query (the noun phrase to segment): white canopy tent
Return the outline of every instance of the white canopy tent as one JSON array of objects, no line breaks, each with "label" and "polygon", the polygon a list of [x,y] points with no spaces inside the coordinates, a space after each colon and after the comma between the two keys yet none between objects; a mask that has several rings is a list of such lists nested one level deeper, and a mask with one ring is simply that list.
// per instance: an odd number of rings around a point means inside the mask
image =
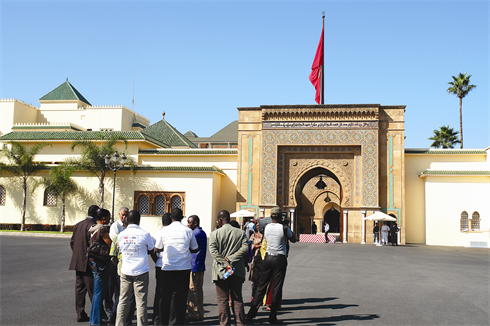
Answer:
[{"label": "white canopy tent", "polygon": [[243,229],[243,219],[249,217],[249,218],[253,218],[255,217],[255,213],[247,210],[242,209],[231,214],[230,213],[230,217],[239,218],[240,218],[240,225]]},{"label": "white canopy tent", "polygon": [[377,212],[371,215],[365,217],[364,220],[379,221],[386,221],[395,222],[396,220],[397,219],[380,211]]}]

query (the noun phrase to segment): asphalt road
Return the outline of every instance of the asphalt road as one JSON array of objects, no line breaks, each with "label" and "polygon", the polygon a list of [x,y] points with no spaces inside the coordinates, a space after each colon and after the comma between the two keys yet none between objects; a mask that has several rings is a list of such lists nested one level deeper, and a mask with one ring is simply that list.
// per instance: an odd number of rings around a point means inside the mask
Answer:
[{"label": "asphalt road", "polygon": [[[456,248],[425,246],[376,247],[372,245],[346,244],[302,244],[292,244],[284,292],[283,308],[277,317],[290,325],[490,325],[490,251],[486,249]],[[67,270],[71,254],[68,238],[49,238],[17,236],[1,234],[0,242],[0,325],[90,325],[75,322],[74,293],[75,272]],[[211,281],[211,275],[208,271],[205,276],[205,321],[193,325],[218,325],[215,289]],[[268,313],[261,309],[256,320],[256,324],[266,324]],[[153,302],[154,288],[154,270],[152,265],[149,297]],[[246,281],[244,285],[244,301],[250,301],[250,282]],[[207,266],[209,272],[211,263],[208,255]],[[149,303],[149,315],[151,321],[152,307]],[[86,309],[90,310],[88,302]]]}]

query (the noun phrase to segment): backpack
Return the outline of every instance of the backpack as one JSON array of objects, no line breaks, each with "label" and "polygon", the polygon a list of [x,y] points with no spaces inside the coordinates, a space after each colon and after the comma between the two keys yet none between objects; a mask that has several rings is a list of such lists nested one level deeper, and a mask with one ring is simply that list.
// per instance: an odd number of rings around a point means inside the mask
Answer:
[{"label": "backpack", "polygon": [[105,262],[109,260],[110,258],[110,254],[109,256],[110,249],[103,239],[101,239],[100,232],[101,234],[100,229],[96,232],[98,236],[93,236],[91,239],[91,243],[89,247],[87,249],[87,257],[90,258],[94,259],[94,261]]}]

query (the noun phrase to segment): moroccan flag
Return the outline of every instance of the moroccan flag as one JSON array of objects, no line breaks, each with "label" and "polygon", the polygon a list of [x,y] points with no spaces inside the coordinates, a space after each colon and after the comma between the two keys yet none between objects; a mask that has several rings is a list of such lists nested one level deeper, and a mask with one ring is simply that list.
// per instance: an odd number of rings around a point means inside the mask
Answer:
[{"label": "moroccan flag", "polygon": [[324,62],[323,44],[324,34],[323,26],[320,40],[315,56],[312,66],[312,70],[310,74],[309,79],[315,88],[316,90],[315,101],[320,105],[321,97],[322,77],[322,73]]}]

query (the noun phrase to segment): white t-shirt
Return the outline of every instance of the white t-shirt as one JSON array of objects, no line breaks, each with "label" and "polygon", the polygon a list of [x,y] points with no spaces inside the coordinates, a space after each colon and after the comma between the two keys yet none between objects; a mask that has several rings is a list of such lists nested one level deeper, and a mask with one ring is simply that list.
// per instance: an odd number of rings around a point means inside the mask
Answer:
[{"label": "white t-shirt", "polygon": [[[158,252],[160,253],[156,253],[157,259],[155,263],[155,267],[161,268],[162,266],[162,252]],[[156,239],[154,238],[152,238],[154,245],[156,244]]]},{"label": "white t-shirt", "polygon": [[390,228],[386,225],[383,225],[381,229],[382,234],[383,233],[387,233],[388,232]]},{"label": "white t-shirt", "polygon": [[193,250],[198,249],[198,245],[192,230],[178,221],[174,221],[169,225],[162,228],[156,235],[156,242],[155,246],[158,250],[163,248],[162,261],[162,270],[166,271],[185,270],[191,270],[191,253],[189,249]]},{"label": "white t-shirt", "polygon": [[[265,226],[264,232],[264,236],[267,242],[267,248],[266,252],[273,255],[282,255],[286,256],[286,238],[284,235],[283,225],[279,223],[271,223]],[[293,236],[292,232],[288,226],[287,228],[287,234],[288,238]]]},{"label": "white t-shirt", "polygon": [[121,270],[122,274],[130,276],[138,276],[150,271],[148,260],[148,251],[154,249],[153,241],[150,234],[135,224],[130,224],[124,231],[119,234],[117,243],[118,249],[121,254],[122,263]]},{"label": "white t-shirt", "polygon": [[125,229],[121,220],[119,219],[111,225],[109,235],[111,240],[114,240],[115,236],[116,236],[120,233],[125,230]]}]

